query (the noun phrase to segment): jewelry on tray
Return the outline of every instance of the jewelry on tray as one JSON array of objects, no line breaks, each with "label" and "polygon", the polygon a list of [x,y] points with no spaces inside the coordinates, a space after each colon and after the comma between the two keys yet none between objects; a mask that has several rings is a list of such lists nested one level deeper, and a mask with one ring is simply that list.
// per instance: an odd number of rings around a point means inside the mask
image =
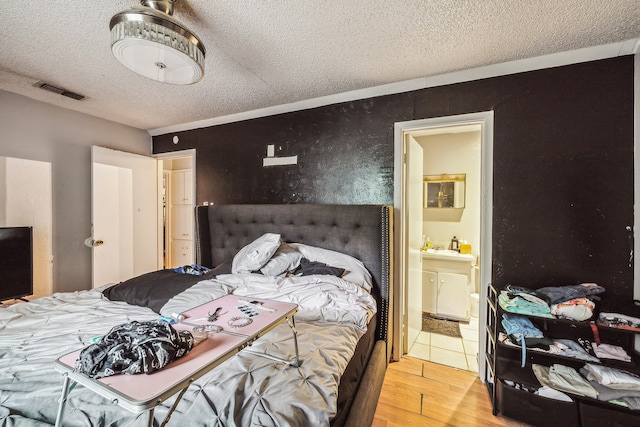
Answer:
[{"label": "jewelry on tray", "polygon": [[209,332],[218,333],[222,331],[222,327],[218,325],[212,324],[210,325],[197,325],[193,327],[193,331],[197,333],[200,332]]},{"label": "jewelry on tray", "polygon": [[222,309],[222,307],[218,307],[213,313],[209,312],[208,313],[207,321],[212,322],[216,321],[220,312]]},{"label": "jewelry on tray", "polygon": [[192,321],[201,321],[203,320],[209,322],[213,322],[218,320],[220,316],[221,316],[227,313],[227,311],[220,313],[222,309],[222,307],[218,307],[213,313],[209,312],[208,311],[207,316],[202,317],[194,319],[189,319]]},{"label": "jewelry on tray", "polygon": [[252,323],[252,319],[248,317],[241,316],[237,316],[230,319],[229,318],[228,325],[232,328],[240,328],[248,325]]}]

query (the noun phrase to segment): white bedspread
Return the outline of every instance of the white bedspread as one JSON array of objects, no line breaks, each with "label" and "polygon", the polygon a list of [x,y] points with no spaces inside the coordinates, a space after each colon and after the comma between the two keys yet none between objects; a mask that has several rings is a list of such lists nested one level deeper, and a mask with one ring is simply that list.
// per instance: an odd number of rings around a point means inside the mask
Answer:
[{"label": "white bedspread", "polygon": [[[300,306],[296,319],[301,366],[297,368],[253,354],[264,352],[291,359],[294,353],[291,329],[286,324],[282,324],[190,386],[171,418],[169,425],[186,426],[326,426],[336,411],[336,399],[339,382],[358,341],[365,331],[367,322],[375,312],[375,301],[368,293],[350,282],[327,276],[312,276],[288,278],[271,278],[249,274],[220,276],[218,280],[203,281],[170,300],[162,310],[163,315],[184,311],[228,293],[294,302]],[[74,293],[62,293],[0,310],[0,426],[37,426],[54,424],[63,378],[55,371],[53,362],[61,355],[85,347],[93,336],[103,334],[116,325],[134,320],[151,320],[158,316],[149,309],[106,300],[100,292],[94,290]],[[65,426],[145,426],[146,416],[132,414],[79,385],[70,393],[65,413]],[[156,420],[162,420],[173,402],[173,398],[156,408]]]}]

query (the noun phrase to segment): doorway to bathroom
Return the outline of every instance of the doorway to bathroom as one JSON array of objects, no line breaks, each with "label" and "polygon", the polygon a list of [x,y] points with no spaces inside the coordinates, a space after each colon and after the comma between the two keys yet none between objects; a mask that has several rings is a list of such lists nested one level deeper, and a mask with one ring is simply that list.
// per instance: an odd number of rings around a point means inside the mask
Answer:
[{"label": "doorway to bathroom", "polygon": [[482,358],[485,343],[484,308],[480,302],[486,300],[486,287],[490,280],[491,242],[492,112],[463,115],[399,123],[395,125],[396,183],[394,202],[398,214],[396,242],[398,248],[399,282],[399,330],[394,339],[394,358],[407,355],[458,368],[478,372],[483,379],[484,373]]}]

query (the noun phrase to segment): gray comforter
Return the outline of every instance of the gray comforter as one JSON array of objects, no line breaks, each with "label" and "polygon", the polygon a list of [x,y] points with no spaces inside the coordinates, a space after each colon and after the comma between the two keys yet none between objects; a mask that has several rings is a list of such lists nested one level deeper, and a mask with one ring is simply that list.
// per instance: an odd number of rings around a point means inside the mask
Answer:
[{"label": "gray comforter", "polygon": [[[375,312],[375,301],[366,290],[342,279],[328,276],[311,276],[288,278],[275,278],[246,274],[223,276],[197,284],[168,301],[160,313],[169,314],[184,311],[228,293],[299,303],[300,308],[296,320],[301,365],[297,368],[256,355],[265,352],[291,360],[294,351],[291,331],[285,323],[280,325],[247,348],[191,385],[171,418],[170,426],[326,426],[336,411],[337,392],[340,379],[369,320]],[[158,317],[151,309],[108,300],[97,290],[59,294],[0,309],[0,426],[37,426],[54,424],[62,385],[62,376],[54,370],[54,361],[61,355],[87,346],[91,337],[103,334],[113,326],[134,320],[151,320]],[[65,426],[145,426],[146,415],[130,413],[80,385],[70,392],[65,414]],[[163,420],[175,397],[156,407],[156,420]]]}]

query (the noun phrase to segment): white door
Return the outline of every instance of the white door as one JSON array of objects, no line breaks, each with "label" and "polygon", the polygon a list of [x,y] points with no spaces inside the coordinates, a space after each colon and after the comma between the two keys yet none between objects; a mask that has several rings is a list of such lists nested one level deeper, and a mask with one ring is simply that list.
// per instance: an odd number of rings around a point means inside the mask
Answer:
[{"label": "white door", "polygon": [[149,157],[93,146],[92,151],[92,236],[87,243],[92,246],[93,278],[93,288],[110,283],[116,283],[138,275],[158,269],[161,255],[158,236],[159,191],[158,186],[159,181],[157,160]]},{"label": "white door", "polygon": [[406,232],[404,249],[406,253],[405,262],[407,284],[405,320],[407,334],[404,349],[409,352],[410,347],[415,341],[422,328],[422,257],[421,253],[423,213],[423,149],[413,137],[407,134],[405,141],[406,157],[406,187],[405,198]]}]

